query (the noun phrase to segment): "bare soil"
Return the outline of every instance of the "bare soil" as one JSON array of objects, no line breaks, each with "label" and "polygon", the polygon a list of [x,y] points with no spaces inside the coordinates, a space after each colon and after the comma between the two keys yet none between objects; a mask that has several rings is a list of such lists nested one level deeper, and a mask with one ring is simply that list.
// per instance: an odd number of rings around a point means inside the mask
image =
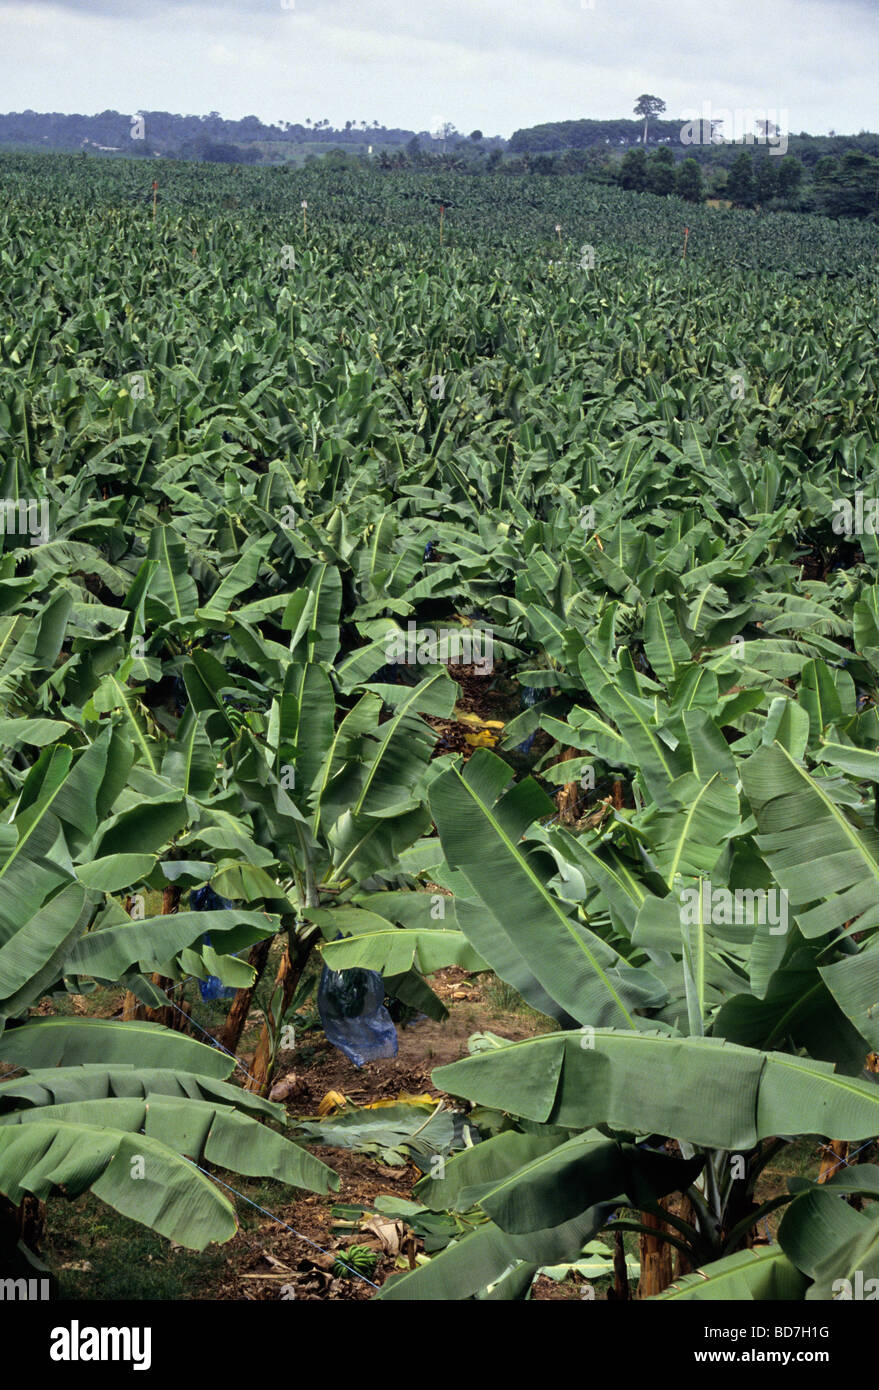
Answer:
[{"label": "bare soil", "polygon": [[[412,1188],[422,1175],[413,1163],[393,1167],[348,1150],[315,1145],[309,1150],[335,1170],[341,1179],[339,1191],[326,1197],[311,1194],[272,1207],[273,1214],[294,1230],[286,1229],[268,1217],[221,1248],[225,1257],[222,1277],[209,1297],[230,1300],[268,1300],[282,1298],[362,1300],[370,1298],[389,1275],[400,1270],[395,1256],[383,1254],[369,1280],[332,1275],[333,1253],[356,1243],[381,1251],[378,1239],[358,1233],[334,1235],[332,1209],[335,1205],[370,1206],[378,1196],[412,1198]],[[517,1042],[546,1030],[549,1022],[517,1002],[511,1010],[491,997],[498,988],[493,976],[475,976],[453,966],[430,977],[431,986],[451,1011],[443,1023],[425,1019],[398,1029],[399,1056],[373,1062],[359,1069],[320,1035],[305,1034],[295,1052],[281,1052],[276,1077],[291,1090],[283,1102],[290,1115],[315,1117],[321,1101],[331,1090],[360,1105],[405,1095],[429,1094],[439,1101],[444,1095],[431,1083],[433,1069],[467,1055],[467,1040],[473,1033],[488,1030]],[[558,1299],[560,1286],[543,1279],[533,1296]],[[448,1103],[459,1108],[460,1101],[448,1096]],[[414,1240],[410,1248],[420,1251],[421,1243]]]}]

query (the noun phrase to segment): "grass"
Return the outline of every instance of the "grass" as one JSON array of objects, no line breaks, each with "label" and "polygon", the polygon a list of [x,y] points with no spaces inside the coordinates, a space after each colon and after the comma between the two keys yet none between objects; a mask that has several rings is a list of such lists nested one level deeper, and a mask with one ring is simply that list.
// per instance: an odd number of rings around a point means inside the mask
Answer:
[{"label": "grass", "polygon": [[199,1252],[173,1247],[165,1238],[112,1210],[88,1192],[74,1202],[55,1197],[47,1203],[47,1237],[42,1255],[59,1279],[59,1298],[93,1301],[116,1299],[137,1301],[174,1300],[206,1297],[216,1285],[227,1260],[218,1247]]},{"label": "grass", "polygon": [[[794,1141],[781,1150],[763,1171],[757,1184],[756,1199],[760,1203],[787,1192],[787,1180],[794,1177],[817,1179],[820,1170],[821,1152],[816,1142],[805,1138]],[[778,1227],[786,1209],[781,1208],[769,1215],[765,1223],[761,1223],[761,1235],[765,1235],[764,1224],[768,1229],[773,1242],[777,1237]]]},{"label": "grass", "polygon": [[485,1001],[495,1013],[507,1015],[512,1014],[521,1015],[523,1019],[535,1024],[541,1033],[559,1031],[559,1026],[557,1022],[532,1008],[513,986],[490,972],[482,978]]},{"label": "grass", "polygon": [[[213,1298],[229,1263],[223,1246],[212,1246],[200,1252],[178,1247],[146,1227],[118,1213],[88,1192],[73,1203],[57,1196],[47,1202],[47,1234],[41,1254],[59,1280],[59,1299],[97,1301],[112,1299],[143,1301]],[[277,1181],[223,1174],[249,1202],[233,1198],[242,1234],[255,1230],[267,1220],[258,1207],[273,1214],[290,1201],[294,1190]]]},{"label": "grass", "polygon": [[514,986],[493,975],[488,978],[485,987],[485,995],[487,1000],[497,1012],[525,1012],[529,1007]]}]

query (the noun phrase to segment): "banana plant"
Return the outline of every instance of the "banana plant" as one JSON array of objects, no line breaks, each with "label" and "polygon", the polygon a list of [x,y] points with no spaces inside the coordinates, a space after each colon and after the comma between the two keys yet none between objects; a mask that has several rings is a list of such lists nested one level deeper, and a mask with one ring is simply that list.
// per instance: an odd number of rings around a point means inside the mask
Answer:
[{"label": "banana plant", "polygon": [[[489,1111],[504,1111],[523,1126],[572,1139],[588,1127],[607,1126],[619,1140],[655,1146],[673,1140],[683,1162],[700,1157],[699,1176],[681,1186],[689,1204],[687,1217],[649,1201],[637,1222],[621,1218],[615,1229],[632,1229],[676,1247],[687,1267],[733,1254],[752,1239],[756,1224],[788,1198],[758,1204],[753,1198],[757,1179],[781,1143],[800,1134],[867,1140],[876,1132],[879,1094],[873,1083],[840,1073],[831,1062],[724,1041],[721,1025],[761,1008],[764,1029],[789,1008],[788,968],[821,983],[814,955],[770,939],[769,924],[715,926],[700,891],[687,929],[673,885],[680,872],[716,874],[725,828],[749,839],[736,791],[736,770],[724,762],[701,717],[685,724],[691,737],[676,748],[678,763],[663,777],[659,757],[644,785],[660,798],[660,809],[637,822],[640,865],[632,855],[534,822],[554,809],[532,781],[511,784],[511,769],[488,750],[478,750],[464,768],[449,767],[433,782],[429,799],[450,875],[463,879],[481,910],[471,941],[501,974],[523,986],[523,972],[507,969],[513,950],[544,992],[580,1028],[477,1054],[435,1072],[435,1084]],[[844,1056],[849,1074],[861,1069],[869,1040],[824,991],[821,1023],[806,1010],[793,1032],[827,1051],[835,1016],[837,1037],[829,1046]],[[757,784],[757,770],[775,769],[778,745],[769,745],[740,765],[758,812],[772,785],[776,833],[783,781],[777,775]],[[512,1236],[562,1225],[591,1206],[592,1190],[575,1184],[580,1207],[538,1205],[532,1226],[500,1225]],[[504,1184],[527,1207],[537,1180],[527,1169],[505,1169]],[[390,1297],[418,1297],[420,1271],[414,1273]],[[720,776],[731,807],[713,806],[708,791]],[[607,923],[627,947],[622,956],[607,945]],[[506,952],[491,953],[491,939],[503,939]],[[472,919],[456,908],[466,936]],[[445,1188],[439,1183],[432,1195],[442,1206]],[[694,761],[689,774],[680,762],[686,752]],[[604,1188],[595,1192],[595,1202],[610,1200]]]},{"label": "banana plant", "polygon": [[[800,1301],[874,1301],[879,1299],[879,1211],[879,1167],[869,1164],[858,1165],[832,1175],[823,1185],[800,1178],[789,1180],[789,1203],[780,1224],[777,1241],[710,1262],[673,1283],[657,1298],[682,1301],[751,1300]],[[866,1210],[858,1210],[840,1197],[871,1202]]]},{"label": "banana plant", "polygon": [[[237,814],[253,825],[252,843],[270,858],[261,867],[226,860],[211,881],[218,892],[231,899],[262,902],[268,910],[279,910],[286,943],[270,1008],[248,1084],[263,1092],[269,1083],[279,1030],[311,953],[323,936],[329,940],[375,918],[351,905],[358,893],[380,903],[384,889],[411,884],[411,876],[399,873],[398,860],[431,826],[425,802],[435,736],[421,714],[450,714],[457,687],[441,667],[410,686],[353,688],[348,707],[338,701],[330,678],[320,661],[289,662],[280,695],[272,702],[262,730],[241,729],[230,749],[230,786]],[[406,968],[391,970],[389,984],[410,994],[416,985],[410,963]],[[207,832],[194,830],[186,844],[198,849]],[[424,984],[418,997],[439,1003]],[[215,704],[217,687],[205,682]]]},{"label": "banana plant", "polygon": [[[285,1111],[228,1083],[235,1059],[158,1024],[31,1014],[40,1001],[93,989],[95,981],[116,982],[180,956],[200,962],[203,954],[194,949],[208,924],[216,944],[205,963],[229,974],[224,950],[270,932],[262,915],[237,908],[206,914],[191,912],[132,921],[108,895],[146,881],[164,844],[184,820],[183,803],[170,797],[145,803],[136,778],[127,796],[124,779],[132,774],[130,750],[110,726],[77,757],[67,745],[44,750],[4,819],[0,867],[4,906],[0,930],[0,1192],[14,1207],[61,1190],[71,1200],[88,1189],[123,1213],[194,1250],[231,1237],[237,1228],[234,1208],[203,1167],[206,1163],[324,1193],[339,1183],[332,1171],[261,1121],[285,1122]],[[3,1252],[4,1263],[29,1258],[25,1249]]]},{"label": "banana plant", "polygon": [[[467,1203],[477,1203],[489,1222],[421,1268],[388,1283],[381,1298],[471,1297],[517,1265],[541,1265],[549,1248],[561,1259],[573,1259],[619,1207],[651,1212],[659,1226],[617,1217],[611,1228],[657,1235],[684,1255],[685,1269],[714,1264],[741,1250],[753,1225],[794,1198],[792,1192],[757,1205],[751,1198],[757,1176],[778,1147],[778,1136],[831,1133],[864,1141],[877,1131],[879,1091],[873,1084],[838,1075],[831,1066],[784,1054],[764,1053],[714,1039],[588,1027],[497,1047],[436,1070],[434,1084],[487,1110],[513,1116],[517,1131],[475,1146],[483,1162],[473,1181],[466,1154],[449,1159],[444,1175],[416,1192],[431,1209],[454,1209],[462,1181]],[[620,1157],[628,1153],[638,1167],[658,1159],[667,1165],[665,1191],[640,1185]],[[687,1194],[690,1218],[661,1207],[658,1198],[673,1190]],[[663,1141],[674,1138],[681,1157],[668,1158]]]}]

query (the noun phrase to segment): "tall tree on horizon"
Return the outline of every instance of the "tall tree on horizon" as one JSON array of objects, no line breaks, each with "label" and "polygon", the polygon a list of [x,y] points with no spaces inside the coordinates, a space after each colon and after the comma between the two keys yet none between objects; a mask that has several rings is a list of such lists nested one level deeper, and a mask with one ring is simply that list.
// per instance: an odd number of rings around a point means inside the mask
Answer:
[{"label": "tall tree on horizon", "polygon": [[634,113],[644,118],[643,144],[647,146],[648,134],[648,123],[650,118],[660,115],[666,110],[666,103],[658,97],[648,94],[643,94],[638,98],[634,108]]}]

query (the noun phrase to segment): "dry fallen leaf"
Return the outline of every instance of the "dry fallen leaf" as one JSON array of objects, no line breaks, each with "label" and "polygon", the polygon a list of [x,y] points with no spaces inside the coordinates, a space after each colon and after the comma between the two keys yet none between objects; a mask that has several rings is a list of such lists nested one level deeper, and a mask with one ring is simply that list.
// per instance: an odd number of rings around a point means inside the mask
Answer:
[{"label": "dry fallen leaf", "polygon": [[271,1269],[288,1273],[292,1272],[291,1267],[281,1260],[267,1252],[263,1250],[262,1257]]},{"label": "dry fallen leaf", "polygon": [[361,1223],[360,1229],[362,1234],[373,1234],[377,1239],[383,1251],[391,1256],[395,1256],[401,1251],[405,1237],[405,1227],[403,1222],[399,1220],[393,1220],[376,1215]]},{"label": "dry fallen leaf", "polygon": [[303,1259],[300,1266],[302,1268],[313,1266],[325,1273],[331,1271],[335,1265],[336,1257],[333,1253],[314,1250],[310,1252]]}]

